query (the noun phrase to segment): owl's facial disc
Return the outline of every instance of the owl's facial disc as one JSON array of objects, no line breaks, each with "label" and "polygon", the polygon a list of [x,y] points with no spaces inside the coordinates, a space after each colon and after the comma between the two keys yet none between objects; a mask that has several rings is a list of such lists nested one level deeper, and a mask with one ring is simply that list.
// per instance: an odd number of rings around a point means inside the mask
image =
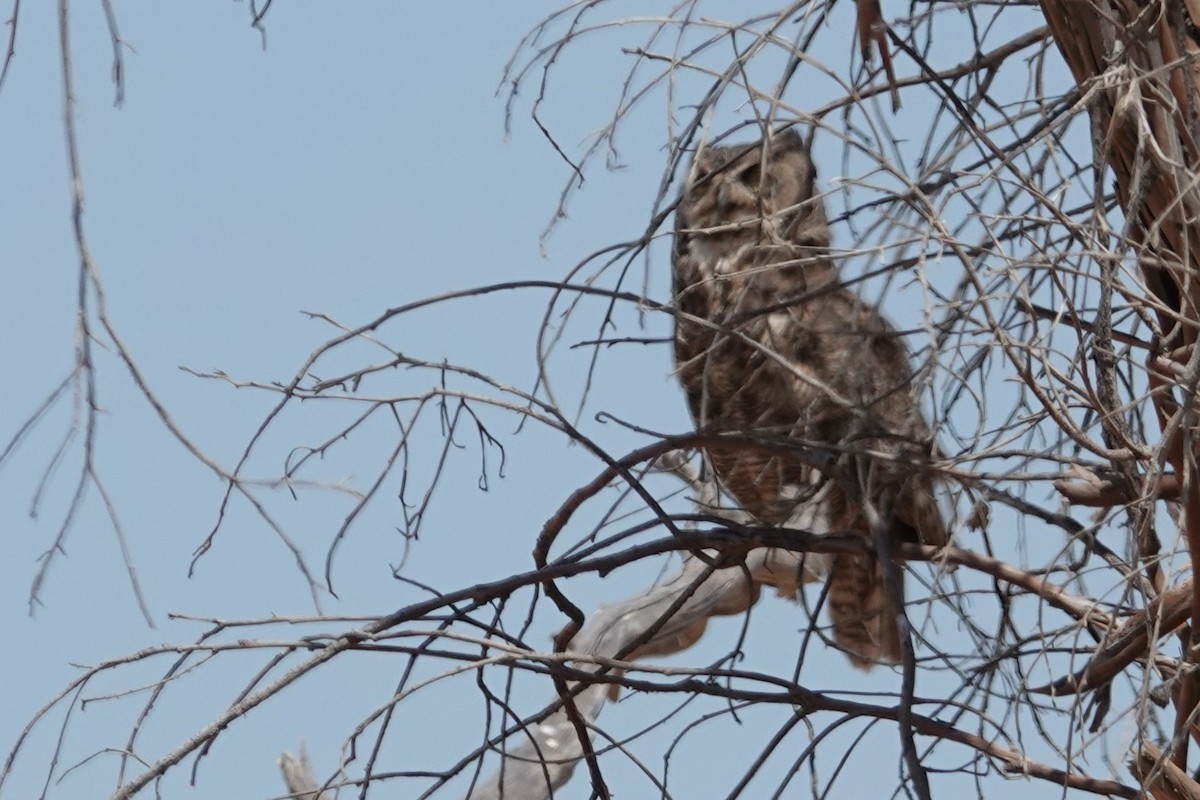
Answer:
[{"label": "owl's facial disc", "polygon": [[[752,153],[730,154],[725,152],[702,153],[695,165],[690,185],[685,197],[686,218],[690,227],[709,228],[756,222],[768,211],[763,202],[773,186],[769,171],[764,171],[757,150]],[[721,231],[710,235],[728,235],[737,231]]]}]

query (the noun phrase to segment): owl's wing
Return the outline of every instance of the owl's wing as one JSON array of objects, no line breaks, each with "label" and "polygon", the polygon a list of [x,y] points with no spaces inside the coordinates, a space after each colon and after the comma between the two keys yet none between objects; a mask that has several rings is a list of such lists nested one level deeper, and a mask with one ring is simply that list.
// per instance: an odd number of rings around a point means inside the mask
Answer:
[{"label": "owl's wing", "polygon": [[[923,467],[933,453],[932,436],[920,411],[907,352],[896,330],[872,307],[844,289],[808,307],[789,338],[785,329],[782,338],[795,344],[807,336],[819,345],[819,352],[806,357],[802,348],[794,351],[798,360],[818,372],[828,383],[829,391],[812,403],[813,412],[804,425],[810,436],[824,431],[829,444],[845,448],[842,460],[842,490],[829,492],[826,501],[833,531],[855,531],[867,539],[873,535],[860,507],[865,499],[884,515],[893,539],[939,545],[949,541],[947,526],[937,502],[931,473]],[[899,618],[903,603],[903,577],[898,582],[898,595],[886,590],[882,563],[872,554],[838,554],[830,560],[827,596],[834,640],[855,666],[865,669],[879,663],[898,663],[902,657]],[[793,378],[793,395],[813,392],[809,382],[798,376]]]},{"label": "owl's wing", "polygon": [[848,452],[870,452],[872,456],[849,459],[855,473],[856,491],[870,501],[893,522],[896,540],[944,546],[950,535],[937,499],[929,463],[935,452],[934,438],[920,409],[909,354],[899,334],[877,310],[846,290],[828,299],[816,313],[822,318],[813,324],[842,333],[827,335],[827,372],[837,391],[852,405],[843,434]]}]

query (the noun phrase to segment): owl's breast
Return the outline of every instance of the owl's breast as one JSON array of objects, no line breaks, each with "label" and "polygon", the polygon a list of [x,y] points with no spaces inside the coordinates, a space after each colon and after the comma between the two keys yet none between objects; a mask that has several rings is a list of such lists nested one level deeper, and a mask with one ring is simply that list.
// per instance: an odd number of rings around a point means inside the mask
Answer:
[{"label": "owl's breast", "polygon": [[690,239],[687,246],[687,252],[695,268],[695,281],[712,281],[720,277],[725,277],[741,272],[747,260],[747,254],[754,243],[747,241],[736,241],[733,236],[695,236]]}]

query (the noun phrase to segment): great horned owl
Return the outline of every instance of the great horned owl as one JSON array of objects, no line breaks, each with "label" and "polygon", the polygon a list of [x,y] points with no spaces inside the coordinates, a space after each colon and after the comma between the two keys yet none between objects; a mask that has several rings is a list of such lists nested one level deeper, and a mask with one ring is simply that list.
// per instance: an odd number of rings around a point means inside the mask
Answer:
[{"label": "great horned owl", "polygon": [[[707,448],[707,456],[726,491],[765,525],[785,524],[800,508],[817,506],[827,530],[872,536],[859,497],[876,507],[894,540],[939,545],[948,542],[947,526],[936,502],[930,473],[918,466],[933,453],[932,437],[914,397],[908,354],[898,335],[878,311],[842,285],[829,254],[830,234],[821,199],[815,193],[815,171],[806,144],[794,130],[746,146],[702,148],[694,159],[678,206],[673,259],[676,367],[697,426],[703,431],[751,434],[809,450],[806,459],[734,444]],[[872,557],[837,555],[829,560],[828,599],[835,641],[858,668],[901,659],[897,611],[884,588],[880,564]],[[837,468],[817,471],[818,455]]]}]

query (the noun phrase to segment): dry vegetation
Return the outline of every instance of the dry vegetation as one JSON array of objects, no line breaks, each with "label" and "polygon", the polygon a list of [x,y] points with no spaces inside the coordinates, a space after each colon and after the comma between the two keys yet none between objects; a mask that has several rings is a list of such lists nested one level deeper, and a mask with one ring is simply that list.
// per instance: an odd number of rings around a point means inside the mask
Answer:
[{"label": "dry vegetation", "polygon": [[[166,651],[179,656],[144,708],[165,701],[196,660],[257,647],[272,654],[212,723],[156,761],[130,765],[119,797],[131,796],[209,745],[234,720],[331,662],[365,650],[392,653],[403,677],[348,739],[341,766],[326,781],[304,760],[284,757],[292,791],[414,797],[461,795],[470,776],[472,798],[547,796],[571,777],[607,798],[609,767],[638,739],[618,719],[655,694],[678,700],[645,729],[668,723],[678,741],[713,718],[772,711],[759,756],[727,766],[726,796],[841,796],[841,764],[871,764],[865,732],[893,747],[875,779],[888,781],[877,796],[987,796],[1001,776],[1110,797],[1200,798],[1192,772],[1200,765],[1199,590],[1190,577],[1200,546],[1196,387],[1200,379],[1200,185],[1200,94],[1195,71],[1200,8],[1194,1],[917,2],[878,10],[875,3],[802,2],[741,17],[734,3],[655,3],[628,17],[630,3],[579,0],[544,22],[518,46],[504,83],[511,114],[542,112],[559,62],[596,37],[625,53],[628,66],[595,105],[612,109],[581,149],[542,129],[579,177],[619,160],[618,140],[630,118],[650,107],[660,116],[664,159],[655,212],[641,237],[590,255],[556,281],[500,283],[411,303],[339,332],[280,384],[209,376],[272,395],[276,403],[244,450],[247,458],[286,413],[308,414],[319,441],[298,442],[278,485],[293,487],[376,417],[395,420],[389,458],[353,488],[354,509],[330,536],[329,560],[362,509],[401,487],[409,534],[438,522],[425,510],[458,442],[474,442],[471,457],[500,458],[515,419],[583,448],[595,465],[523,546],[531,553],[528,571],[475,586],[441,587],[426,600],[371,620],[316,619],[321,635],[290,639],[279,620],[219,622],[198,641],[95,666],[56,701],[71,704],[89,679]],[[699,140],[727,135],[744,141],[785,123],[816,130],[817,158],[844,275],[905,328],[944,458],[934,465],[957,523],[951,548],[905,547],[913,657],[859,695],[859,672],[813,674],[805,656],[828,647],[818,583],[801,593],[807,629],[777,632],[790,661],[781,669],[733,631],[715,659],[688,661],[688,650],[715,616],[746,617],[764,585],[793,591],[802,554],[867,547],[859,538],[759,527],[720,498],[695,455],[703,436],[654,432],[637,419],[610,420],[641,443],[621,450],[590,436],[580,421],[607,412],[594,398],[607,366],[632,347],[661,344],[671,325],[671,297],[646,295],[646,270],[661,269],[679,178]],[[539,300],[538,383],[512,387],[481,365],[414,359],[389,340],[389,325],[431,306],[453,315],[471,297],[523,291]],[[485,713],[463,724],[462,750],[418,772],[391,767],[387,742],[406,699],[444,686],[479,694]],[[598,611],[572,600],[574,580],[655,558],[666,575],[646,592]],[[124,356],[77,226],[82,275],[97,305],[81,308],[83,350],[65,389],[91,392],[90,335],[101,336]],[[268,488],[202,454],[155,404],[163,423],[288,541],[259,498]],[[612,796],[674,796],[668,753],[660,765],[638,763],[645,783]],[[592,354],[585,376],[557,374],[555,354],[572,347]],[[561,630],[550,650],[530,637],[534,618]],[[546,701],[532,706],[514,687],[531,675]],[[634,695],[598,720],[607,700]],[[564,207],[581,185],[574,178],[561,195]],[[135,360],[125,362],[149,398]],[[98,421],[80,420],[86,438]]]}]

